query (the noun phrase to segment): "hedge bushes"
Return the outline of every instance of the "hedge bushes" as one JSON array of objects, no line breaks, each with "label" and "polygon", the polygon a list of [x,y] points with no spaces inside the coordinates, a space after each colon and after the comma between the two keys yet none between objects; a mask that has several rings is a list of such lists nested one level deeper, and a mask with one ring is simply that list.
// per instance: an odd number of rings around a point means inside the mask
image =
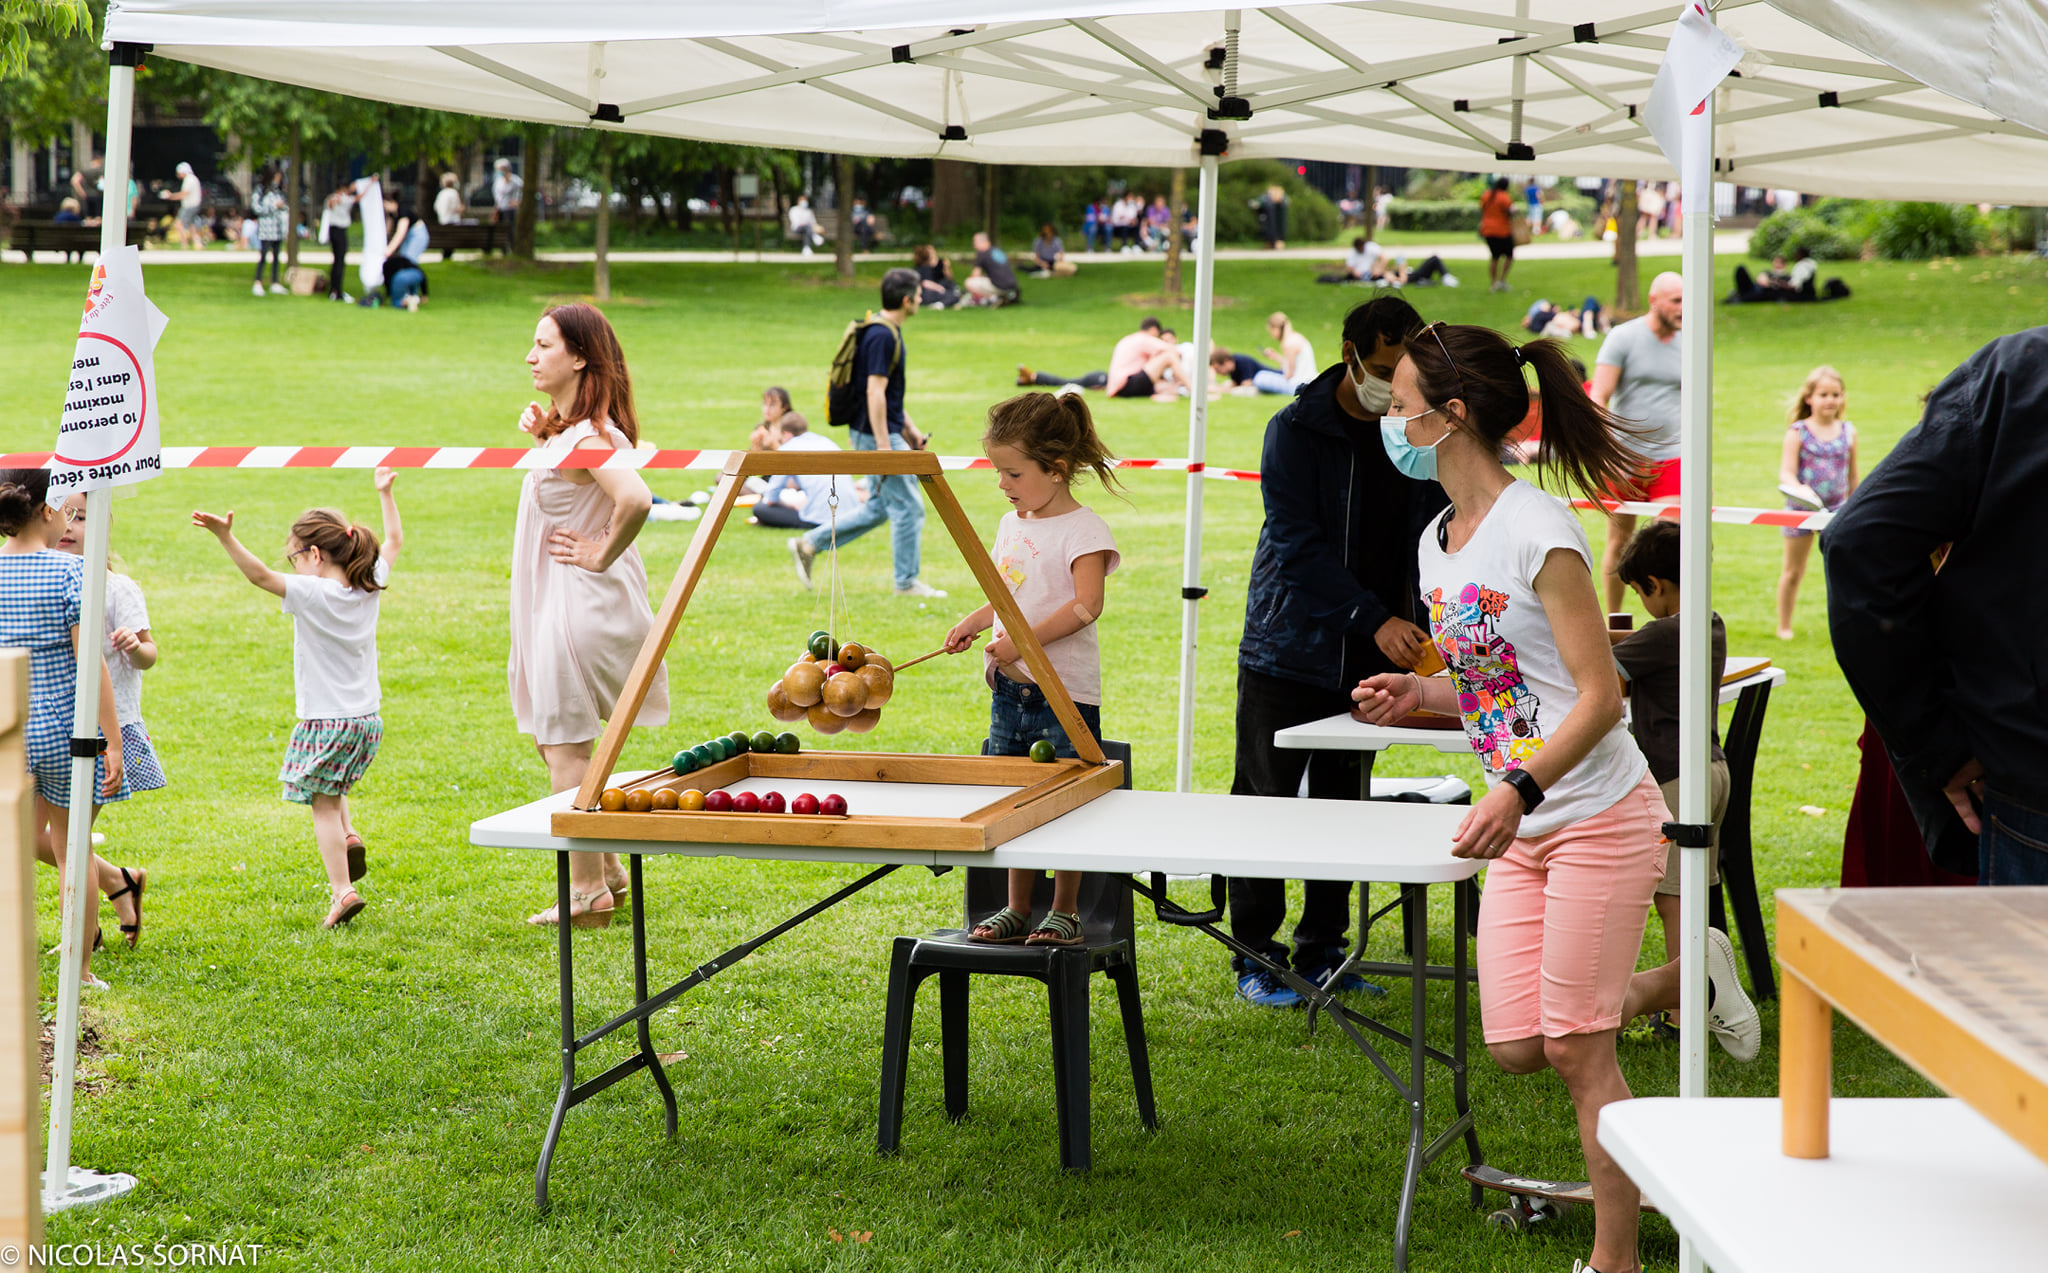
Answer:
[{"label": "hedge bushes", "polygon": [[1763,220],[1752,232],[1749,242],[1749,256],[1766,261],[1780,255],[1790,258],[1801,247],[1818,260],[1854,259],[1860,255],[1861,241],[1809,211],[1800,209],[1774,213]]},{"label": "hedge bushes", "polygon": [[1970,205],[1929,203],[1893,203],[1848,199],[1825,199],[1810,207],[1774,213],[1757,226],[1750,239],[1749,255],[1761,259],[1792,254],[1802,247],[1821,261],[1856,258],[1867,241],[1878,257],[1894,261],[1975,254],[1989,247],[1990,230],[1981,214]]},{"label": "hedge bushes", "polygon": [[1989,233],[1982,217],[1975,208],[1968,205],[1910,202],[1894,204],[1880,215],[1870,238],[1880,258],[1891,260],[1919,260],[1934,257],[1974,255],[1984,247]]},{"label": "hedge bushes", "polygon": [[1476,201],[1394,199],[1389,206],[1389,229],[1477,234],[1481,212]]}]

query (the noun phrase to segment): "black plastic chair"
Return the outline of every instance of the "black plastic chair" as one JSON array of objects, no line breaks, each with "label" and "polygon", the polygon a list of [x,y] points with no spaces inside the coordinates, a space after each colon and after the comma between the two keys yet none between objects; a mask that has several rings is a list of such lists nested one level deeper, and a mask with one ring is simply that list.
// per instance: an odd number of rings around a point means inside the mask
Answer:
[{"label": "black plastic chair", "polygon": [[[1031,976],[1048,987],[1060,1163],[1065,1170],[1080,1171],[1091,1167],[1089,976],[1103,972],[1117,988],[1141,1121],[1148,1129],[1157,1126],[1135,963],[1133,898],[1126,875],[1088,873],[1083,879],[1078,904],[1085,944],[1075,947],[975,944],[966,934],[1006,903],[1006,872],[992,868],[967,868],[963,928],[895,939],[887,998],[877,1139],[879,1153],[896,1154],[899,1148],[915,995],[925,978],[939,976],[945,1110],[954,1122],[966,1114],[968,1093],[967,1024],[971,975]],[[1033,923],[1049,910],[1053,881],[1047,874],[1033,888]],[[1124,788],[1130,788],[1130,746],[1104,740],[1104,754],[1125,764]]]},{"label": "black plastic chair", "polygon": [[1728,931],[1726,909],[1732,905],[1754,1000],[1775,999],[1775,977],[1757,889],[1752,849],[1751,802],[1758,749],[1772,685],[1767,679],[1745,688],[1739,695],[1723,745],[1730,773],[1730,793],[1719,836],[1719,869],[1721,882],[1709,891],[1710,926]]}]

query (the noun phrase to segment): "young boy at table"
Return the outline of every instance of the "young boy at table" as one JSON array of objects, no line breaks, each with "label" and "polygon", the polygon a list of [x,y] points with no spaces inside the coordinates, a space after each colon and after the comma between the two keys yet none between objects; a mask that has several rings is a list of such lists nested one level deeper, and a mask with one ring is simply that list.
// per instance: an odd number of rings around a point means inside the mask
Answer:
[{"label": "young boy at table", "polygon": [[[1639,598],[1652,619],[1639,630],[1613,632],[1614,656],[1626,686],[1631,708],[1631,729],[1670,810],[1678,810],[1680,657],[1680,528],[1676,522],[1657,520],[1635,533],[1618,563],[1617,574]],[[1623,1020],[1652,1013],[1651,1030],[1675,1034],[1679,986],[1678,967],[1680,932],[1680,847],[1667,843],[1665,872],[1655,891],[1654,906],[1663,926],[1667,964],[1633,978]],[[1710,985],[1708,1025],[1715,1038],[1738,1061],[1754,1060],[1760,1040],[1759,1016],[1737,981],[1732,947],[1723,931],[1708,929],[1707,956]],[[1708,859],[1708,884],[1718,884],[1719,834],[1730,796],[1730,771],[1719,741],[1717,713],[1714,719],[1708,785],[1713,836]],[[1725,627],[1718,612],[1711,617],[1711,684],[1718,690],[1727,660]]]}]

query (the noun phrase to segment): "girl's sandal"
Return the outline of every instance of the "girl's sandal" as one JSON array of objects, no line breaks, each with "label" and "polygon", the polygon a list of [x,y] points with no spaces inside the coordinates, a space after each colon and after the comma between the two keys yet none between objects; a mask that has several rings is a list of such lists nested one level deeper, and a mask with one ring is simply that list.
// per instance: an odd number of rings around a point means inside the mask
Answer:
[{"label": "girl's sandal", "polygon": [[1025,939],[1030,923],[1029,915],[1006,906],[975,926],[969,935],[971,940],[988,944],[1021,944]]},{"label": "girl's sandal", "polygon": [[367,872],[365,844],[358,835],[351,834],[345,838],[345,846],[350,883],[361,880]]},{"label": "girl's sandal", "polygon": [[366,903],[352,888],[335,901],[323,923],[323,927],[330,930],[347,924],[366,907]]},{"label": "girl's sandal", "polygon": [[1026,940],[1027,945],[1042,946],[1077,947],[1083,945],[1084,939],[1081,922],[1077,914],[1049,911],[1045,918]]},{"label": "girl's sandal", "polygon": [[142,903],[147,881],[147,871],[138,867],[132,872],[127,868],[117,868],[124,882],[124,888],[108,895],[108,902],[116,902],[124,896],[132,896],[133,923],[118,924],[119,931],[125,935],[128,946],[132,949],[139,944],[142,921]]},{"label": "girl's sandal", "polygon": [[605,884],[612,896],[615,910],[628,907],[630,898],[630,876],[623,874],[615,878],[607,875]]},{"label": "girl's sandal", "polygon": [[[594,903],[601,899],[609,899],[611,895],[609,888],[601,888],[596,892],[588,894],[572,890],[570,894],[571,904],[569,923],[572,928],[585,929],[608,928],[614,916],[614,908],[595,909]],[[527,919],[530,925],[542,927],[556,927],[559,923],[556,907],[551,907]]]}]

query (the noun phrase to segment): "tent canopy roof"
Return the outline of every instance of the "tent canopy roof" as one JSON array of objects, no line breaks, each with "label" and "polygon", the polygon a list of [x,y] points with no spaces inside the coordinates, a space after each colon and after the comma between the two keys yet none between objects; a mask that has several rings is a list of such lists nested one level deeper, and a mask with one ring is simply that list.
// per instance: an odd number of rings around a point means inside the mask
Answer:
[{"label": "tent canopy roof", "polygon": [[[1074,0],[822,0],[757,9],[693,0],[593,0],[567,8],[538,0],[114,0],[107,38],[153,44],[162,56],[321,89],[440,109],[565,125],[597,126],[705,140],[875,155],[944,157],[994,163],[1192,165],[1203,128],[1229,133],[1229,158],[1272,157],[1507,172],[1670,178],[1673,174],[1638,120],[1676,14],[1670,0],[1401,0],[1190,11],[1187,0],[1088,0],[1080,17]],[[1928,0],[1722,0],[1714,17],[1748,52],[1717,100],[1716,148],[1721,180],[1849,195],[2048,203],[2048,137],[1935,90],[1779,10],[1854,8],[1925,11]],[[1224,82],[1253,112],[1244,121],[1209,120]],[[2028,8],[2029,0],[1934,3],[1936,9]],[[1234,60],[1224,56],[1230,22],[1238,23]]]}]

